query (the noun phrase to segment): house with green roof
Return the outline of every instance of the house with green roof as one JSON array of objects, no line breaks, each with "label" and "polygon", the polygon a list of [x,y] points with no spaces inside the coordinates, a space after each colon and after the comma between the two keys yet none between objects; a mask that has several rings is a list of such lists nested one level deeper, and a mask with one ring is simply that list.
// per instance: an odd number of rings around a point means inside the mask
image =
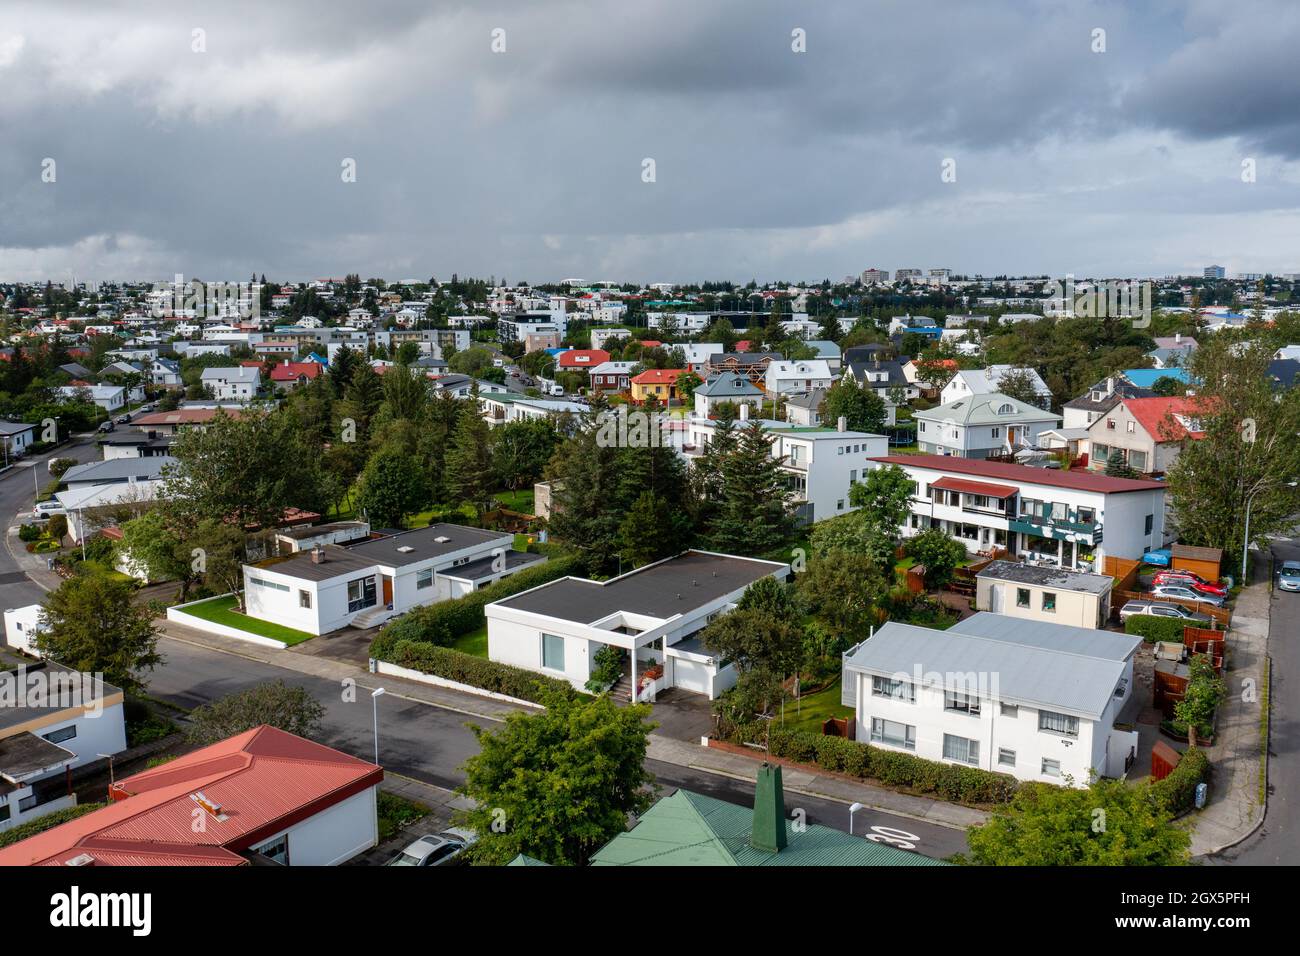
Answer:
[{"label": "house with green roof", "polygon": [[998,392],[991,392],[960,398],[932,409],[916,411],[913,416],[917,424],[918,448],[925,454],[981,459],[1037,446],[1040,435],[1045,431],[1057,428],[1061,423],[1061,416]]}]

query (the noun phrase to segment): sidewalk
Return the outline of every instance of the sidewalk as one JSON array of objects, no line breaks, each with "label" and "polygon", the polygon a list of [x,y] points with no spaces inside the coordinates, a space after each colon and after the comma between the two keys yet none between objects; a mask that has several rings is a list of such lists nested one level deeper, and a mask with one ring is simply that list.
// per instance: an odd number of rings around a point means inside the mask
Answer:
[{"label": "sidewalk", "polygon": [[27,551],[24,542],[20,539],[17,525],[8,528],[5,543],[7,550],[21,572],[25,573],[30,580],[45,591],[55,590],[64,580],[56,573],[48,568],[47,555],[34,554]]},{"label": "sidewalk", "polygon": [[348,861],[346,865],[383,865],[421,835],[443,831],[452,825],[452,815],[455,810],[469,809],[473,802],[446,789],[409,778],[386,770],[380,790],[429,807],[430,813],[419,820],[400,829],[396,834],[367,851]]},{"label": "sidewalk", "polygon": [[[841,777],[785,766],[782,771],[784,790],[850,804],[857,802],[876,810],[956,829],[964,829],[984,823],[989,817],[984,811],[924,797],[900,793],[863,782],[848,780]],[[753,782],[762,754],[756,751],[753,758],[651,734],[647,758],[698,770]]]},{"label": "sidewalk", "polygon": [[[1258,552],[1253,583],[1242,590],[1238,597],[1227,648],[1227,668],[1224,675],[1229,694],[1219,713],[1214,746],[1204,749],[1214,769],[1207,807],[1192,817],[1195,825],[1190,849],[1193,856],[1208,856],[1235,845],[1250,836],[1263,821],[1266,807],[1264,780],[1266,755],[1260,739],[1261,701],[1268,664],[1267,650],[1270,622],[1270,584],[1267,552]],[[1253,681],[1252,700],[1243,700],[1243,689],[1247,681]]]}]

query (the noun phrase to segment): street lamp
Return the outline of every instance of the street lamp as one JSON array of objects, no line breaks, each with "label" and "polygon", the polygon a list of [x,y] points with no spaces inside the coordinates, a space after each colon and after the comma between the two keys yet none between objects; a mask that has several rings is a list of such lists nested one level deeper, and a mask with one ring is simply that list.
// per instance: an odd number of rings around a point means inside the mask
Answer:
[{"label": "street lamp", "polygon": [[375,764],[379,765],[379,747],[378,728],[377,705],[378,698],[386,693],[384,687],[378,687],[371,693],[372,699],[374,716]]},{"label": "street lamp", "polygon": [[1250,515],[1254,497],[1261,491],[1266,489],[1284,486],[1293,488],[1297,487],[1298,482],[1293,480],[1288,482],[1276,483],[1272,485],[1266,485],[1256,489],[1248,496],[1245,517],[1245,534],[1244,539],[1241,572],[1241,583],[1244,588],[1246,584],[1247,562],[1250,537]]},{"label": "street lamp", "polygon": [[853,829],[854,815],[861,810],[866,809],[865,805],[859,802],[854,802],[849,808],[850,819],[849,824],[849,834],[853,836]]},{"label": "street lamp", "polygon": [[114,758],[112,754],[98,753],[97,756],[108,760],[110,767],[110,791],[115,784],[114,771]]}]

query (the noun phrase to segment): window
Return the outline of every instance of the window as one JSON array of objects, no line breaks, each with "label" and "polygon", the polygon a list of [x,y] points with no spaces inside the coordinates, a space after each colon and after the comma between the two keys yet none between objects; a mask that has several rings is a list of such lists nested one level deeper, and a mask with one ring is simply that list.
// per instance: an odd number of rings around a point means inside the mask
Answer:
[{"label": "window", "polygon": [[254,849],[254,851],[271,861],[283,865],[288,865],[288,848],[287,833]]},{"label": "window", "polygon": [[1072,737],[1077,737],[1079,730],[1079,718],[1045,710],[1039,710],[1039,731],[1046,731]]},{"label": "window", "polygon": [[1008,767],[1014,767],[1016,760],[1016,751],[1003,748],[999,748],[998,755],[998,765]]},{"label": "window", "polygon": [[356,612],[374,606],[377,600],[376,595],[376,587],[374,577],[367,577],[356,579],[347,583],[348,612]]},{"label": "window", "polygon": [[7,803],[0,803],[0,822],[8,821],[11,815],[11,810],[9,804]]},{"label": "window", "polygon": [[979,741],[945,734],[943,740],[943,755],[945,759],[973,765],[979,764]]},{"label": "window", "polygon": [[1046,776],[1061,777],[1061,769],[1059,760],[1043,758],[1041,765],[1041,773]]},{"label": "window", "polygon": [[1135,470],[1141,472],[1147,471],[1147,456],[1145,452],[1131,450],[1129,454],[1129,465]]},{"label": "window", "polygon": [[980,715],[980,701],[977,696],[951,691],[945,691],[944,700],[944,710],[963,713],[974,716]]},{"label": "window", "polygon": [[897,722],[872,717],[871,726],[871,741],[915,751],[915,727]]},{"label": "window", "polygon": [[312,597],[310,592],[306,590],[300,589],[298,593],[299,595],[299,604],[300,608],[309,609],[312,607]]},{"label": "window", "polygon": [[1095,511],[1091,508],[1079,508],[1077,514],[1077,519],[1080,524],[1090,525],[1095,523]]},{"label": "window", "polygon": [[872,676],[872,696],[886,697],[897,700],[904,700],[911,703],[915,703],[915,687],[911,682],[876,676]]},{"label": "window", "polygon": [[75,724],[61,728],[44,735],[44,739],[51,743],[56,744],[75,738],[77,735],[77,729]]},{"label": "window", "polygon": [[1153,517],[1155,516],[1149,514],[1145,517],[1144,530],[1144,534],[1149,535],[1153,532]]},{"label": "window", "polygon": [[563,671],[565,664],[565,641],[563,637],[547,634],[542,634],[542,666],[549,669]]},{"label": "window", "polygon": [[250,583],[256,586],[266,588],[287,592],[290,590],[289,585],[258,578],[250,577]]},{"label": "window", "polygon": [[416,579],[416,584],[417,590],[430,588],[433,584],[433,569],[430,568],[417,572]]},{"label": "window", "polygon": [[1042,611],[1046,613],[1055,613],[1056,607],[1056,595],[1052,592],[1043,592],[1042,596],[1041,607]]},{"label": "window", "polygon": [[1135,422],[1130,420],[1126,424],[1126,429],[1128,434],[1135,434]]},{"label": "window", "polygon": [[837,510],[843,510],[845,503],[843,499],[837,500]]},{"label": "window", "polygon": [[1103,463],[1109,460],[1110,449],[1108,445],[1092,442],[1092,456],[1091,460],[1094,462]]},{"label": "window", "polygon": [[994,439],[999,439],[1001,436],[1001,427],[992,427],[991,430],[991,437]]},{"label": "window", "polygon": [[1025,588],[1017,588],[1016,597],[1016,606],[1022,608],[1030,608],[1030,591]]},{"label": "window", "polygon": [[1000,705],[1000,716],[1014,718],[1018,717],[1018,705],[1003,702]]}]

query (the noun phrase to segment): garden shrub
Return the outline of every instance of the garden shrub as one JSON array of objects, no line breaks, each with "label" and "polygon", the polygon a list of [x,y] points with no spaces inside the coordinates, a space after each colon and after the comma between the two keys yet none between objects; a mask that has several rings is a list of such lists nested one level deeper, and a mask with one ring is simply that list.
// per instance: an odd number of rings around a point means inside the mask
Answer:
[{"label": "garden shrub", "polygon": [[1153,616],[1144,614],[1130,616],[1125,623],[1125,633],[1143,638],[1146,643],[1166,642],[1183,643],[1184,629],[1188,623],[1180,619]]},{"label": "garden shrub", "polygon": [[1193,808],[1197,785],[1208,780],[1211,763],[1200,748],[1189,748],[1183,755],[1179,763],[1169,775],[1162,780],[1150,784],[1151,796],[1161,805],[1175,815],[1183,813]]},{"label": "garden shrub", "polygon": [[397,665],[519,699],[540,703],[548,693],[558,692],[569,697],[576,693],[568,682],[422,641],[402,640],[395,644],[387,661]]}]

